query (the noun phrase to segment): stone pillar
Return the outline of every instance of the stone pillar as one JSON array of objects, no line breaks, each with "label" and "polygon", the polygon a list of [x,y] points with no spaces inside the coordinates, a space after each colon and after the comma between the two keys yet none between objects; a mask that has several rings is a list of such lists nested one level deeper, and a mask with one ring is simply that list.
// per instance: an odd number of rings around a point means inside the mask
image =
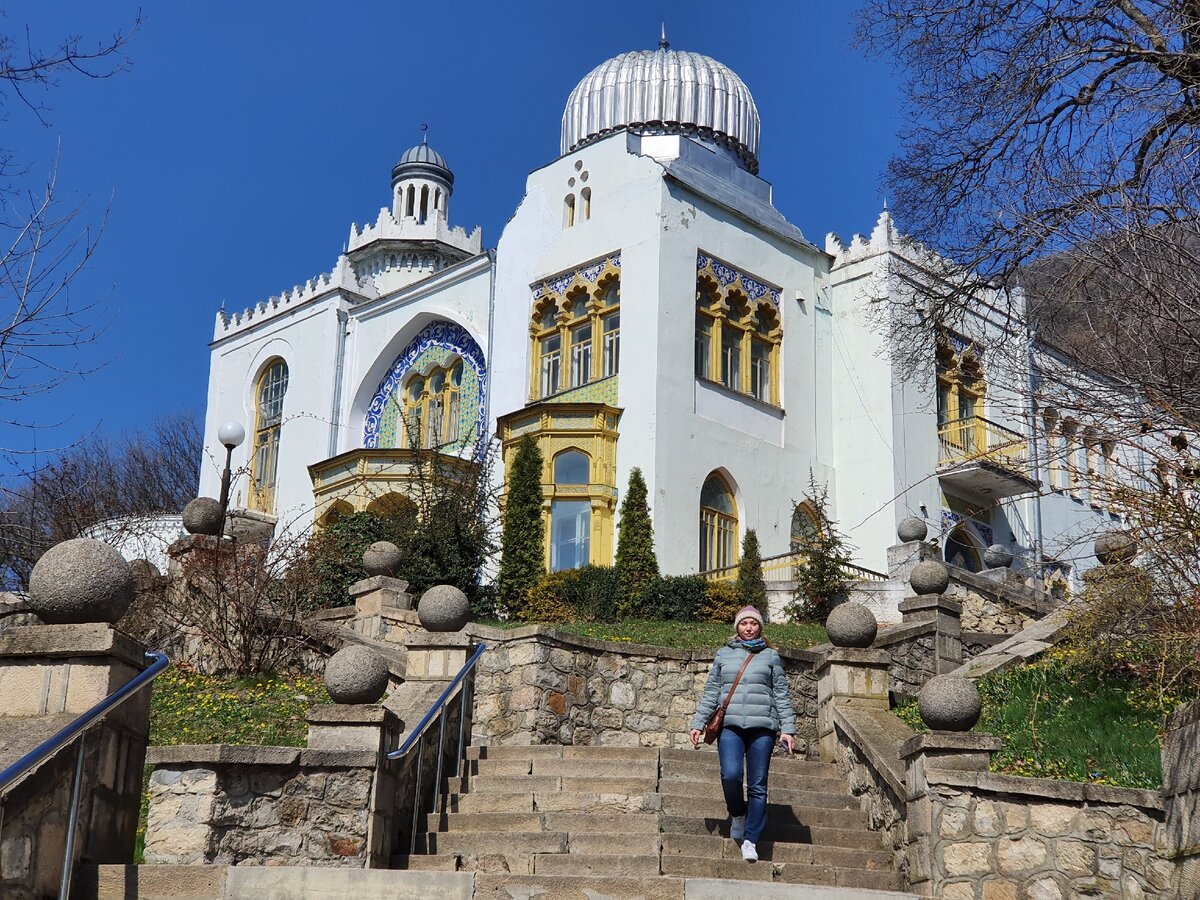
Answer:
[{"label": "stone pillar", "polygon": [[459,672],[475,649],[475,645],[471,637],[461,632],[426,632],[413,634],[405,640],[406,660],[405,681],[449,681]]},{"label": "stone pillar", "polygon": [[837,740],[834,730],[833,712],[836,707],[855,707],[887,710],[889,706],[889,670],[891,662],[891,654],[883,650],[837,647],[817,667],[817,721],[818,739],[822,758],[827,761],[835,760]]},{"label": "stone pillar", "polygon": [[312,707],[307,715],[308,730],[307,747],[316,750],[355,751],[383,753],[395,749],[401,730],[400,720],[382,705],[370,703],[352,704],[323,704]]},{"label": "stone pillar", "polygon": [[963,661],[961,622],[962,604],[942,595],[949,585],[949,571],[943,563],[933,560],[924,560],[913,567],[909,574],[909,582],[913,595],[900,603],[899,607],[905,624],[927,622],[933,622],[935,629],[935,646],[931,675],[946,674],[958,668]]},{"label": "stone pillar", "polygon": [[939,547],[934,543],[925,542],[928,530],[924,520],[911,516],[901,520],[897,529],[900,543],[888,548],[888,577],[896,581],[907,582],[912,570],[918,563],[926,560],[941,561],[942,557]]},{"label": "stone pillar", "polygon": [[409,610],[413,608],[411,595],[407,593],[407,581],[386,575],[372,575],[351,585],[348,593],[356,608],[355,618],[351,624],[352,629],[367,637],[378,640],[386,640],[388,627],[382,616],[385,611]]},{"label": "stone pillar", "polygon": [[1200,702],[1194,702],[1174,712],[1168,721],[1162,748],[1163,797],[1166,814],[1166,829],[1167,853],[1175,857],[1180,884],[1193,885],[1200,884]]}]

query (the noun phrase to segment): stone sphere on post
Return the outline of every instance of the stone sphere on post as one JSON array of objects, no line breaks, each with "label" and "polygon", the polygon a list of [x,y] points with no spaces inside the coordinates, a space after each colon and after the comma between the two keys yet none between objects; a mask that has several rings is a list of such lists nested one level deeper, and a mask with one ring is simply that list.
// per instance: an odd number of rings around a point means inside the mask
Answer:
[{"label": "stone sphere on post", "polygon": [[386,541],[378,541],[370,545],[364,553],[362,560],[364,568],[370,576],[380,576],[395,577],[401,566],[402,558],[399,548],[393,543]]},{"label": "stone sphere on post", "polygon": [[36,563],[29,577],[28,604],[45,624],[116,623],[128,609],[134,598],[135,582],[130,566],[117,550],[100,541],[88,538],[79,538],[60,543],[48,550]]},{"label": "stone sphere on post", "polygon": [[878,632],[878,623],[869,609],[860,603],[847,602],[839,605],[832,610],[826,620],[825,627],[829,640],[835,647],[846,648],[868,648],[873,644]]},{"label": "stone sphere on post", "polygon": [[905,543],[918,541],[922,541],[926,538],[928,531],[926,524],[922,519],[914,516],[907,516],[900,521],[897,528],[897,534],[901,542]]},{"label": "stone sphere on post", "polygon": [[992,544],[984,550],[983,559],[985,567],[990,569],[997,568],[1005,568],[1011,566],[1014,559],[1014,554],[1008,548],[998,544]]},{"label": "stone sphere on post", "polygon": [[947,568],[943,563],[933,560],[923,560],[915,565],[910,575],[910,585],[915,595],[931,595],[943,593],[949,585],[949,573]]},{"label": "stone sphere on post", "polygon": [[387,690],[389,674],[386,662],[382,656],[368,648],[360,645],[351,645],[341,649],[327,660],[325,668],[325,685],[330,696],[336,703],[349,704],[369,704],[378,702]]},{"label": "stone sphere on post", "polygon": [[931,678],[918,694],[918,708],[923,722],[932,730],[963,732],[969,731],[979,720],[982,709],[981,697],[974,683],[965,677],[952,674],[943,674]]},{"label": "stone sphere on post", "polygon": [[1113,565],[1130,562],[1136,556],[1137,548],[1133,540],[1126,534],[1119,532],[1109,532],[1099,536],[1094,543],[1094,554],[1098,561],[1105,565]]},{"label": "stone sphere on post", "polygon": [[455,632],[461,630],[469,619],[469,602],[465,594],[459,589],[451,585],[435,585],[427,590],[420,598],[417,608],[418,617],[423,628],[431,632]]},{"label": "stone sphere on post", "polygon": [[219,500],[207,497],[197,497],[189,502],[185,507],[182,514],[182,523],[184,528],[189,534],[217,536],[221,533],[223,515]]}]

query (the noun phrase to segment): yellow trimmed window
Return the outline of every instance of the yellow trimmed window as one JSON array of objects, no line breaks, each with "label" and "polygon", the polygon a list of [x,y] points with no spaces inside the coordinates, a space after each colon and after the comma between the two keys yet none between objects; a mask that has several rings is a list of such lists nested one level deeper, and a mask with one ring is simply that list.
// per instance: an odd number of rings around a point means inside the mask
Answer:
[{"label": "yellow trimmed window", "polygon": [[252,457],[252,488],[249,507],[256,510],[272,513],[276,486],[283,406],[288,383],[288,368],[285,361],[277,358],[265,367],[258,380],[255,392],[256,404],[254,449]]},{"label": "yellow trimmed window", "polygon": [[738,562],[738,523],[736,501],[727,483],[717,472],[709,475],[702,487],[700,499],[700,571],[707,571],[731,567]]},{"label": "yellow trimmed window", "polygon": [[619,276],[612,274],[599,280],[594,290],[578,283],[563,297],[547,296],[535,305],[530,325],[533,364],[531,399],[541,399],[618,373],[620,356],[620,291]]},{"label": "yellow trimmed window", "polygon": [[463,373],[463,361],[456,359],[441,367],[435,368],[426,375],[414,374],[405,382],[402,402],[403,446],[410,449],[433,448],[456,441],[459,437],[459,420],[461,405],[461,388]]},{"label": "yellow trimmed window", "polygon": [[939,433],[950,447],[967,454],[987,448],[982,415],[986,390],[981,364],[976,353],[970,348],[957,353],[947,340],[943,338],[938,342],[936,354],[937,374],[936,408]]},{"label": "yellow trimmed window", "polygon": [[770,300],[763,298],[754,302],[736,288],[722,289],[709,276],[702,274],[697,279],[695,339],[695,374],[697,378],[719,383],[730,390],[746,394],[766,404],[780,405],[778,370],[782,330],[778,311]]}]

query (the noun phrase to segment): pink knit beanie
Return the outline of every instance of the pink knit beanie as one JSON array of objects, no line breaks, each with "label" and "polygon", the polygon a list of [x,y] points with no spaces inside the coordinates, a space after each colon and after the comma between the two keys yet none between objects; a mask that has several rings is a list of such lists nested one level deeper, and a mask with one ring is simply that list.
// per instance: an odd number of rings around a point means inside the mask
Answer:
[{"label": "pink knit beanie", "polygon": [[747,605],[738,611],[734,619],[734,623],[735,629],[740,622],[747,618],[755,619],[759,624],[761,629],[764,625],[764,621],[760,612],[752,605]]}]

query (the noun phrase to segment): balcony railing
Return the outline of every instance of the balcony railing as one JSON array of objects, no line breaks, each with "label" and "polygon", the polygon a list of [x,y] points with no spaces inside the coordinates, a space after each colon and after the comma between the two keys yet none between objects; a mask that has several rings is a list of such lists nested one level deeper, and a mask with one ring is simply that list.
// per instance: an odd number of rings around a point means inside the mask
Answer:
[{"label": "balcony railing", "polygon": [[944,423],[939,428],[939,464],[973,462],[987,462],[1023,475],[1029,476],[1028,447],[1025,438],[1019,433],[978,416],[972,416]]},{"label": "balcony railing", "polygon": [[[805,554],[793,552],[763,558],[762,565],[764,580],[768,583],[788,582],[794,580],[795,567],[803,558]],[[888,580],[885,574],[851,564],[845,564],[840,568],[850,579],[882,582]],[[707,579],[715,581],[729,581],[736,580],[738,572],[738,565],[703,571],[698,574]]]}]

